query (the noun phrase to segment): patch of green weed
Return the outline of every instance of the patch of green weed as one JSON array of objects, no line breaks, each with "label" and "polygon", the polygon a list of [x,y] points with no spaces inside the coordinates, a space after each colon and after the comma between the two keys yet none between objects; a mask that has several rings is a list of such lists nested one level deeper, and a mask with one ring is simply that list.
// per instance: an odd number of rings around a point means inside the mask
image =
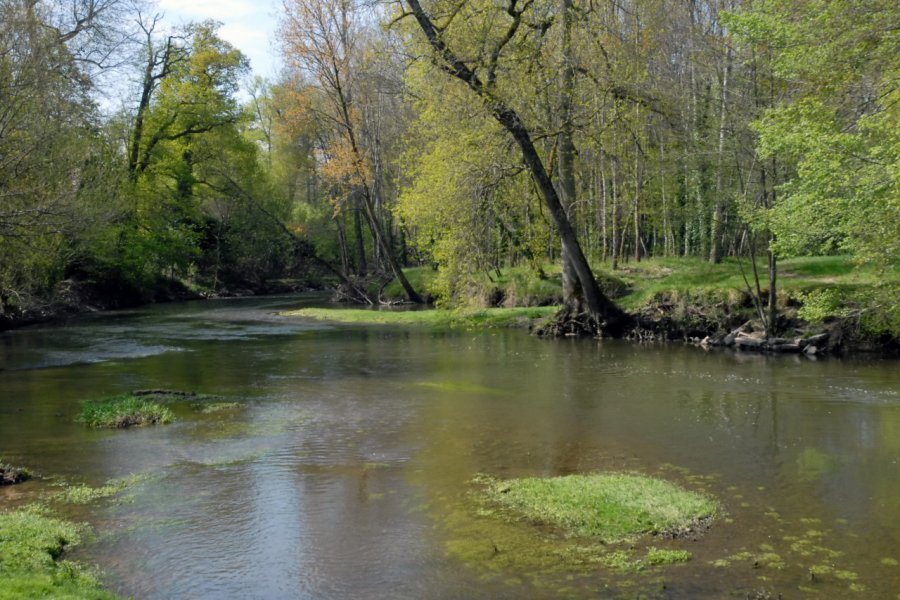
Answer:
[{"label": "patch of green weed", "polygon": [[169,423],[174,420],[174,415],[170,409],[144,396],[136,396],[128,394],[108,398],[84,402],[77,421],[96,428],[122,428]]}]

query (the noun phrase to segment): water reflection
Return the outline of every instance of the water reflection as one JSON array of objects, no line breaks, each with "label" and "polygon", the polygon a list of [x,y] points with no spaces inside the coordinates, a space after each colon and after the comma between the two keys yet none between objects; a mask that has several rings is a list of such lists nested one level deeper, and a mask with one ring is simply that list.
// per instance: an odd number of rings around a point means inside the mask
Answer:
[{"label": "water reflection", "polygon": [[[468,565],[447,554],[448,520],[462,514],[469,480],[479,471],[502,477],[622,469],[656,473],[705,489],[723,499],[732,523],[721,523],[691,549],[696,559],[666,574],[666,598],[713,598],[766,585],[794,593],[804,583],[804,558],[790,547],[811,530],[823,532],[819,545],[840,553],[872,597],[890,597],[900,579],[882,559],[895,556],[900,531],[900,402],[894,363],[825,360],[797,365],[790,359],[702,352],[689,348],[588,341],[540,341],[519,332],[439,333],[384,328],[336,327],[279,318],[272,313],[296,299],[271,299],[173,306],[84,320],[63,329],[42,328],[0,336],[0,455],[40,470],[96,483],[137,471],[156,475],[135,492],[134,503],[90,509],[81,516],[101,525],[105,535],[76,556],[101,563],[116,589],[139,598],[425,598],[559,598],[564,581],[536,582],[515,571],[485,579],[484,565]],[[177,407],[179,421],[171,426],[126,432],[88,431],[71,422],[80,400],[145,387],[186,389],[221,395],[241,405],[237,410],[203,416],[188,405]],[[717,569],[710,562],[762,543],[774,547],[790,564],[783,571]],[[573,596],[630,594],[627,587],[605,589],[607,574],[599,571],[577,578]],[[144,347],[178,349],[143,354],[133,349],[101,355],[109,339]],[[80,349],[96,360],[47,361]],[[835,581],[827,592],[848,592]]]}]

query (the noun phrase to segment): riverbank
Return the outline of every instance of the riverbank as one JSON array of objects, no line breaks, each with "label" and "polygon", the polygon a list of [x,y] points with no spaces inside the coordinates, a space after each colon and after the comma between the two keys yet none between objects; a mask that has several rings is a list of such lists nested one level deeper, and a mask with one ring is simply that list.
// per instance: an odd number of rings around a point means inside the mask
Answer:
[{"label": "riverbank", "polygon": [[[865,352],[892,354],[900,352],[900,310],[891,299],[900,285],[900,273],[858,267],[847,257],[804,257],[781,262],[775,335],[766,336],[750,281],[749,265],[732,258],[715,265],[696,259],[656,259],[627,264],[614,271],[596,268],[605,291],[635,318],[626,338],[640,341],[681,341],[707,347],[727,347],[756,352],[804,352],[808,355]],[[318,309],[286,314],[347,323],[365,323],[467,328],[506,326],[523,326],[554,335],[578,335],[586,331],[573,322],[569,328],[564,314],[548,327],[546,322],[561,302],[558,268],[547,266],[538,274],[520,268],[508,269],[485,277],[465,300],[435,299],[444,308],[428,311]],[[409,279],[431,294],[436,274],[428,268],[408,269]],[[386,287],[382,298],[389,304],[401,301],[402,291],[395,282]],[[540,309],[530,315],[525,309]]]},{"label": "riverbank", "polygon": [[293,293],[325,289],[322,280],[313,277],[305,279],[283,279],[271,281],[252,286],[243,286],[210,290],[190,287],[183,282],[176,280],[161,281],[150,289],[142,290],[109,282],[98,283],[73,280],[65,280],[44,298],[22,299],[0,312],[0,332],[38,324],[49,323],[86,313],[131,308],[153,304],[209,299]]}]

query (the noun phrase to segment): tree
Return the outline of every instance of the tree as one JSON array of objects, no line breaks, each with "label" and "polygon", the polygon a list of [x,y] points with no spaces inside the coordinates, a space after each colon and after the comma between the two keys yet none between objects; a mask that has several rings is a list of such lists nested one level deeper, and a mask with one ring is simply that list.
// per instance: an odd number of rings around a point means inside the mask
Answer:
[{"label": "tree", "polygon": [[117,2],[91,3],[72,2],[73,23],[65,11],[54,12],[61,6],[28,0],[0,2],[0,257],[0,314],[10,307],[28,306],[32,296],[48,298],[64,274],[69,241],[99,221],[102,197],[116,186],[114,176],[105,168],[109,149],[98,125],[99,118],[90,97],[91,81],[81,65],[102,48],[86,38],[103,33],[101,16],[112,15]]},{"label": "tree", "polygon": [[[323,151],[327,159],[322,170],[332,181],[345,189],[344,196],[349,200],[361,200],[376,245],[394,277],[400,282],[410,301],[420,303],[424,301],[406,278],[388,238],[388,233],[378,209],[378,191],[375,167],[378,163],[377,148],[365,148],[362,135],[364,115],[361,110],[358,81],[361,62],[359,43],[363,33],[361,24],[365,14],[353,0],[332,0],[325,2],[313,0],[293,0],[285,4],[286,13],[281,32],[286,58],[300,76],[308,74],[315,89],[325,100],[320,107],[320,116],[334,127]],[[361,228],[357,222],[355,239],[361,242]]]},{"label": "tree", "polygon": [[619,330],[625,322],[625,315],[602,292],[582,250],[547,168],[535,146],[531,131],[498,86],[498,77],[501,73],[507,76],[513,65],[500,61],[518,39],[538,24],[534,14],[528,11],[534,7],[531,1],[520,5],[517,0],[509,0],[500,12],[491,14],[490,7],[479,7],[503,25],[494,25],[486,36],[475,41],[476,55],[483,58],[471,65],[462,59],[450,43],[460,41],[458,31],[467,20],[477,18],[476,14],[465,14],[474,10],[474,3],[461,3],[437,24],[417,0],[406,0],[406,4],[432,52],[432,59],[439,68],[466,85],[483,104],[491,115],[513,139],[519,148],[525,165],[532,176],[558,230],[562,244],[584,294],[586,312],[593,318],[602,321],[601,329],[611,332]]}]

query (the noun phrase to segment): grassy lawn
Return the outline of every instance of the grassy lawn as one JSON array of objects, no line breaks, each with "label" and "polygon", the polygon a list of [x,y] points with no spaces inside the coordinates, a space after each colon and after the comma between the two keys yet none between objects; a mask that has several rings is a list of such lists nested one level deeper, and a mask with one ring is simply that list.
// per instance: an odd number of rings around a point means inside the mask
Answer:
[{"label": "grassy lawn", "polygon": [[[605,271],[622,279],[632,291],[619,300],[626,309],[635,309],[657,294],[664,292],[693,292],[728,291],[743,292],[747,289],[742,273],[742,269],[751,285],[755,287],[750,261],[728,258],[716,265],[694,258],[665,258],[625,264],[615,272]],[[849,257],[841,256],[822,257],[805,257],[782,260],[778,265],[778,278],[777,285],[780,292],[789,294],[826,287],[853,289],[874,285],[889,280],[900,281],[900,268],[887,273],[879,273],[873,268],[858,268]],[[763,289],[768,289],[765,260],[760,258],[757,262]]]}]

